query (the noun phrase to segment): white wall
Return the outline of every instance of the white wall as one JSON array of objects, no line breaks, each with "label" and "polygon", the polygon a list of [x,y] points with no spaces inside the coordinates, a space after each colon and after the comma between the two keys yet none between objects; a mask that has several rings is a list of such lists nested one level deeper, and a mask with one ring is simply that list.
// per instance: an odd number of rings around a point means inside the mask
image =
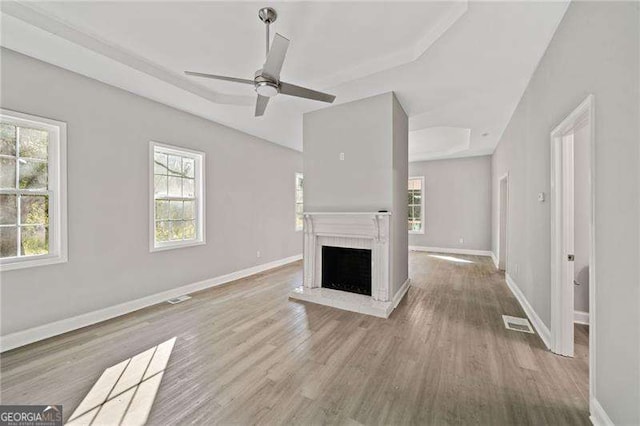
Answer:
[{"label": "white wall", "polygon": [[589,279],[590,227],[589,219],[590,203],[589,169],[590,165],[589,144],[590,140],[589,136],[590,130],[589,126],[583,125],[574,132],[574,251],[575,259],[574,263],[575,281],[580,284],[574,287],[574,309],[580,311],[589,312]]},{"label": "white wall", "polygon": [[[69,263],[2,273],[1,302],[1,331],[3,335],[100,309],[195,282],[301,253],[302,233],[294,231],[294,173],[302,170],[302,154],[191,115],[8,50],[2,50],[2,67],[1,106],[5,108],[63,121],[68,124],[68,181]],[[149,253],[148,172],[148,152],[150,139],[206,152],[206,246]],[[238,108],[238,114],[253,114],[251,108]],[[255,257],[258,249],[262,257]]]},{"label": "white wall", "polygon": [[[409,173],[410,177],[425,176],[425,234],[409,234],[409,245],[414,246],[484,250],[491,250],[491,156],[415,162],[409,163]],[[459,242],[460,238],[464,240],[463,244]]]},{"label": "white wall", "polygon": [[[595,214],[596,236],[595,259],[596,291],[596,323],[591,325],[591,332],[596,332],[595,396],[614,423],[621,425],[640,424],[640,208],[639,144],[640,132],[638,123],[640,96],[639,90],[640,4],[635,2],[573,2],[540,62],[493,155],[493,230],[497,229],[498,211],[497,194],[498,178],[506,172],[510,172],[510,238],[507,270],[529,302],[546,325],[550,326],[550,202],[539,203],[535,197],[538,192],[550,192],[550,132],[591,93],[595,99]],[[498,243],[494,232],[493,245]]]}]

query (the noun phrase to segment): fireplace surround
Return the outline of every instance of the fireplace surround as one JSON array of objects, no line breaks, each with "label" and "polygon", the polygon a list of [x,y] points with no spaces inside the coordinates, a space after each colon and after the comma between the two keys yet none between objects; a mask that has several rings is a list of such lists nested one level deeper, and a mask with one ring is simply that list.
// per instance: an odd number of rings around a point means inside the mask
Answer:
[{"label": "fireplace surround", "polygon": [[[303,285],[293,290],[289,297],[293,299],[303,300],[376,316],[386,318],[400,301],[408,289],[409,281],[405,281],[399,288],[394,289],[390,279],[390,232],[391,212],[322,212],[320,213],[304,213],[304,272]],[[361,254],[368,252],[371,260],[369,273],[371,285],[369,294],[361,294],[342,290],[323,285],[328,271],[323,267],[324,255],[327,247],[338,249],[352,249]],[[336,274],[344,265],[333,265],[331,274]],[[347,286],[354,286],[356,282],[342,282]],[[346,262],[342,259],[339,263]],[[361,262],[359,268],[363,268]]]}]

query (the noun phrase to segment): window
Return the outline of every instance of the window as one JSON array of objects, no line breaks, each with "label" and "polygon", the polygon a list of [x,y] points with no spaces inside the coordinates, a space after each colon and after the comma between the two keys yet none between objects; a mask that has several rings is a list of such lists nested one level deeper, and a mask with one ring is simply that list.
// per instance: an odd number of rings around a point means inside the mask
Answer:
[{"label": "window", "polygon": [[410,233],[424,233],[424,177],[411,177],[408,182],[408,228]]},{"label": "window", "polygon": [[303,173],[296,173],[295,176],[295,228],[297,232],[303,229]]},{"label": "window", "polygon": [[204,221],[204,207],[205,203],[204,194],[204,153],[152,142],[150,151],[151,189],[151,233],[150,250],[154,251],[189,246],[205,244]]},{"label": "window", "polygon": [[6,110],[0,108],[0,270],[7,270],[58,263],[67,261],[66,206],[66,124],[61,122]]}]

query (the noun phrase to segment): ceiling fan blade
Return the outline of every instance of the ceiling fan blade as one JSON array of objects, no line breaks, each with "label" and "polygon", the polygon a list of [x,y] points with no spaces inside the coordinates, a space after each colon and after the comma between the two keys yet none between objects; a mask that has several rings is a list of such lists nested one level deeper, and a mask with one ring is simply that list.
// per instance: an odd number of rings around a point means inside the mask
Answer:
[{"label": "ceiling fan blade", "polygon": [[279,80],[280,74],[289,44],[289,40],[281,35],[276,33],[272,43],[262,70],[262,74],[267,77],[275,80]]},{"label": "ceiling fan blade", "polygon": [[225,76],[216,75],[196,72],[189,71],[185,71],[185,74],[191,76],[202,77],[211,79],[215,79],[241,83],[255,85],[254,80],[245,79]]},{"label": "ceiling fan blade", "polygon": [[256,117],[263,116],[269,100],[271,98],[264,96],[258,95],[257,98],[255,111],[255,115]]},{"label": "ceiling fan blade", "polygon": [[335,100],[335,96],[303,87],[283,82],[280,82],[279,89],[279,93],[282,94],[310,99],[320,101],[331,103]]}]

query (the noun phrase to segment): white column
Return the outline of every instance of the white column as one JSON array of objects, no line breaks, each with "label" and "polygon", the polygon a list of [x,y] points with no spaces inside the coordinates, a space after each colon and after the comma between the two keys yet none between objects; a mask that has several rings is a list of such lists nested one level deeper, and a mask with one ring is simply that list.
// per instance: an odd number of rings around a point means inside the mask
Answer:
[{"label": "white column", "polygon": [[303,257],[303,270],[304,276],[303,281],[303,285],[308,288],[313,288],[318,286],[314,281],[315,266],[316,236],[313,227],[313,220],[312,216],[306,214],[303,216],[304,220],[304,234]]}]

